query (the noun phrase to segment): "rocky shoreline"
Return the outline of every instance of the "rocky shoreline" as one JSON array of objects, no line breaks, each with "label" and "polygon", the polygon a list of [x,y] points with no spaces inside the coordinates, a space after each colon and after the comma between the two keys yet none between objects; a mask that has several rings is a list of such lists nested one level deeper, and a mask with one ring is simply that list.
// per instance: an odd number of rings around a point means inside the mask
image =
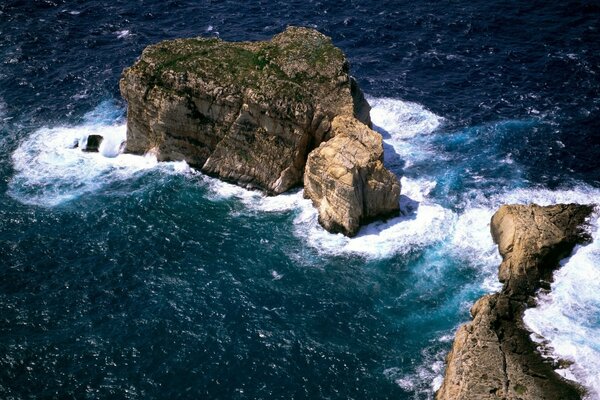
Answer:
[{"label": "rocky shoreline", "polygon": [[[247,188],[261,190],[270,195],[277,195],[300,185],[318,211],[320,224],[328,231],[354,236],[364,223],[399,214],[400,181],[383,165],[383,143],[381,135],[371,129],[370,107],[349,71],[348,63],[342,51],[334,46],[329,38],[312,29],[289,27],[268,42],[225,42],[219,39],[195,38],[166,41],[147,47],[134,65],[124,71],[120,84],[121,93],[128,103],[126,152],[137,154],[153,153],[161,161],[184,161],[205,173]],[[535,292],[541,288],[549,289],[552,273],[576,245],[590,239],[583,228],[594,207],[574,204],[560,204],[548,207],[513,205],[501,207],[491,220],[491,233],[503,259],[499,269],[499,280],[504,284],[501,292],[481,297],[471,309],[472,321],[460,327],[448,357],[444,382],[436,394],[436,400],[501,399],[581,399],[583,389],[559,376],[551,363],[540,355],[523,322],[523,311],[534,304]]]},{"label": "rocky shoreline", "polygon": [[164,41],[146,48],[134,65],[124,71],[120,84],[121,94],[128,103],[126,152],[137,154],[154,153],[160,161],[184,161],[205,173],[242,186],[275,195],[304,184],[305,194],[319,210],[319,221],[327,230],[353,236],[364,222],[399,213],[400,184],[396,176],[383,166],[383,149],[381,135],[370,128],[369,106],[358,86],[349,73],[348,63],[342,51],[333,45],[330,38],[310,28],[289,27],[268,42],[227,42],[213,38],[195,38]]},{"label": "rocky shoreline", "polygon": [[542,357],[523,322],[523,313],[526,308],[535,305],[535,292],[541,288],[549,289],[552,273],[559,265],[560,260],[568,256],[576,245],[591,240],[584,228],[588,217],[593,211],[593,206],[572,204],[561,204],[543,207],[534,205],[504,205],[492,217],[491,232],[503,260],[499,269],[499,279],[504,285],[499,293],[484,296],[477,301],[471,309],[472,321],[460,327],[446,361],[447,365],[443,384],[436,394],[436,400],[500,399],[521,400],[547,399],[551,400],[581,399],[583,392],[582,388],[558,375],[550,361]]}]

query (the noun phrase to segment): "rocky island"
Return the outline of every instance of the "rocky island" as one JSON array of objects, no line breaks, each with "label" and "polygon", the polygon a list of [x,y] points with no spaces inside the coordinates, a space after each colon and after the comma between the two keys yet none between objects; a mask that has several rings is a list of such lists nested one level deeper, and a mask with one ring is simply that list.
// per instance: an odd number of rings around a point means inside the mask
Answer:
[{"label": "rocky island", "polygon": [[581,399],[582,389],[558,375],[549,361],[544,359],[537,350],[523,322],[523,313],[526,307],[533,306],[536,291],[541,288],[549,290],[553,272],[558,266],[561,259],[568,256],[575,246],[591,239],[584,229],[587,217],[594,211],[592,206],[572,204],[561,204],[543,207],[534,205],[503,205],[494,215],[491,222],[491,232],[503,260],[499,269],[499,279],[504,284],[500,293],[482,296],[471,309],[472,321],[460,327],[456,334],[454,343],[447,359],[447,366],[443,383],[436,395],[436,400],[483,400],[487,399],[534,400],[556,400]]},{"label": "rocky island", "polygon": [[371,129],[368,104],[349,71],[348,63],[342,51],[334,46],[327,36],[309,28],[289,27],[269,41],[255,42],[227,42],[214,38],[195,38],[164,41],[146,48],[134,65],[124,71],[120,84],[121,93],[128,103],[126,152],[137,154],[154,153],[160,161],[184,161],[205,173],[236,184],[275,195],[304,184],[305,194],[319,210],[319,223],[332,232],[340,232],[349,236],[355,235],[362,224],[370,220],[396,214],[399,210],[400,185],[396,176],[383,166],[382,136]]}]

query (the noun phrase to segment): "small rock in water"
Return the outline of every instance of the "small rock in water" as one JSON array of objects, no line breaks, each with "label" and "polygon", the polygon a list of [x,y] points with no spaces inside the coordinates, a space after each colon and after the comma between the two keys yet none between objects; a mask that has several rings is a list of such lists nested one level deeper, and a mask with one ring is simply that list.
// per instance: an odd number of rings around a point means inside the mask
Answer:
[{"label": "small rock in water", "polygon": [[75,138],[77,139],[72,140],[67,146],[67,148],[71,149],[75,149],[75,148],[79,147],[79,139]]},{"label": "small rock in water", "polygon": [[104,138],[100,135],[89,135],[87,139],[87,142],[85,146],[82,146],[82,150],[86,152],[98,152],[100,146]]}]

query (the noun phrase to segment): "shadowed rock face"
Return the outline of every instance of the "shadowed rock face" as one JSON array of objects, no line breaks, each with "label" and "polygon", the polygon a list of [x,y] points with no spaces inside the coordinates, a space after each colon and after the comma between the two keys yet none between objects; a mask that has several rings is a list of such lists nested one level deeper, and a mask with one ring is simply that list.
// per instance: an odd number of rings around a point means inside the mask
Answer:
[{"label": "shadowed rock face", "polygon": [[[321,224],[330,231],[354,235],[363,222],[398,211],[400,187],[397,178],[383,166],[382,136],[370,129],[369,106],[358,86],[348,73],[348,64],[342,51],[334,46],[329,38],[312,29],[290,27],[270,41],[258,42],[225,42],[218,39],[197,38],[166,41],[147,47],[134,65],[124,71],[120,84],[121,93],[128,102],[128,114],[126,151],[135,154],[154,153],[160,161],[182,160],[210,175],[250,188],[262,189],[269,194],[278,194],[302,183],[308,154],[317,147],[307,166],[306,194],[318,208]],[[329,140],[325,147],[318,145]]]},{"label": "shadowed rock face", "polygon": [[453,347],[447,358],[447,367],[443,384],[436,395],[436,400],[501,399],[521,400],[556,399],[581,399],[581,389],[561,378],[554,370],[553,366],[538,353],[523,322],[522,317],[525,308],[532,303],[536,290],[543,286],[548,286],[548,282],[561,259],[569,255],[575,245],[590,240],[589,236],[583,229],[586,219],[594,209],[590,206],[571,204],[561,204],[547,207],[515,205],[503,206],[494,214],[491,223],[491,232],[503,259],[499,272],[499,276],[504,285],[500,293],[485,296],[478,300],[471,310],[473,321],[462,326],[457,331]]},{"label": "shadowed rock face", "polygon": [[356,83],[348,76],[348,65],[343,52],[334,46],[329,38],[312,29],[291,27],[270,41],[260,42],[227,42],[212,38],[179,39],[161,42],[145,49],[140,59],[130,68],[126,69],[120,82],[121,93],[128,102],[127,152],[142,154],[153,150],[160,160],[183,160],[207,173],[244,186],[261,189],[271,194],[277,194],[301,183],[307,154],[328,137],[333,118],[338,115],[355,116],[370,126],[369,107]]}]

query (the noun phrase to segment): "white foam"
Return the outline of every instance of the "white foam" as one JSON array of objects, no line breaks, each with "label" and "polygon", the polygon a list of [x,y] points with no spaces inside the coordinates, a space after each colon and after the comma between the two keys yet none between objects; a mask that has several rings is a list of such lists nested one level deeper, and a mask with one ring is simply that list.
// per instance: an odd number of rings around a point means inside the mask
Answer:
[{"label": "white foam", "polygon": [[[9,184],[8,194],[24,203],[52,207],[90,192],[97,190],[111,182],[130,178],[138,171],[157,167],[156,158],[151,156],[144,157],[127,154],[118,154],[116,149],[125,137],[127,127],[123,124],[112,125],[87,123],[82,125],[70,127],[42,128],[32,133],[16,150],[12,156],[15,172]],[[78,148],[73,148],[73,143],[84,142],[87,135],[101,135],[104,139],[98,153],[87,153]],[[161,163],[161,168],[175,170],[186,170],[182,163]]]},{"label": "white foam", "polygon": [[282,279],[284,275],[277,272],[278,271],[272,270],[271,271],[271,275],[273,280],[278,280]]},{"label": "white foam", "polygon": [[[362,228],[356,237],[349,238],[341,234],[332,234],[324,230],[318,223],[318,217],[317,210],[307,201],[302,204],[301,211],[294,220],[296,237],[305,238],[309,245],[322,253],[333,255],[354,254],[365,256],[371,258],[386,258],[398,254],[407,254],[429,245],[443,241],[451,231],[447,228],[453,225],[456,216],[450,211],[436,204],[425,201],[415,205],[416,210],[408,214],[384,221],[375,222]],[[417,186],[407,179],[403,179],[404,184],[414,190]],[[422,194],[417,193],[417,197]]]},{"label": "white foam", "polygon": [[254,210],[264,212],[285,212],[300,208],[306,201],[302,198],[303,191],[293,191],[274,196],[268,196],[259,191],[249,190],[236,185],[221,181],[221,180],[204,175],[200,175],[201,180],[209,190],[207,197],[212,200],[235,199],[240,201],[250,210]]},{"label": "white foam", "polygon": [[561,371],[564,377],[580,381],[588,390],[586,399],[600,399],[600,299],[598,295],[600,291],[600,220],[597,213],[592,219],[593,229],[593,242],[586,246],[578,247],[570,258],[563,261],[562,267],[555,272],[550,292],[538,296],[538,307],[526,310],[524,320],[528,327],[536,334],[549,341],[549,346],[554,356],[575,363]]},{"label": "white foam", "polygon": [[428,110],[419,104],[390,98],[367,98],[372,108],[370,113],[373,124],[378,127],[383,129],[395,138],[402,139],[407,139],[422,134],[430,134],[440,127],[444,119]]},{"label": "white foam", "polygon": [[454,258],[468,262],[480,271],[484,279],[482,286],[487,292],[497,291],[501,286],[497,278],[497,269],[501,261],[499,254],[490,234],[490,219],[502,204],[529,204],[534,203],[542,206],[563,203],[593,204],[600,199],[600,190],[587,185],[581,185],[574,188],[555,190],[533,188],[523,189],[513,189],[487,196],[479,192],[465,194],[464,209],[458,216],[456,223],[453,227],[451,239],[448,244],[450,252]]},{"label": "white foam", "polygon": [[444,119],[426,109],[421,105],[396,99],[384,98],[368,98],[371,105],[371,118],[375,128],[382,134],[384,141],[384,156],[387,163],[393,165],[399,157],[405,169],[416,162],[427,160],[437,156],[434,151],[421,143],[417,145],[411,143],[411,139],[419,136],[432,134],[442,126]]},{"label": "white foam", "polygon": [[482,287],[487,292],[492,292],[500,289],[501,285],[497,278],[497,272],[501,259],[490,233],[490,220],[495,210],[483,207],[474,207],[466,210],[459,215],[457,222],[454,227],[452,237],[448,244],[448,253],[458,260],[464,263],[469,263],[471,266],[479,271],[479,275],[483,277]]},{"label": "white foam", "polygon": [[445,350],[441,350],[436,346],[431,346],[421,351],[422,362],[415,367],[411,372],[403,374],[401,369],[396,367],[389,368],[383,371],[384,376],[398,385],[405,391],[414,393],[419,398],[433,399],[435,392],[441,387],[443,380]]},{"label": "white foam", "polygon": [[114,33],[116,34],[118,39],[126,38],[126,37],[130,36],[130,31],[128,30],[121,30]]},{"label": "white foam", "polygon": [[[428,193],[435,186],[434,182],[424,180],[412,181],[403,177],[402,182],[406,194],[416,199],[417,203],[403,196],[401,207],[408,212],[404,215],[385,221],[375,222],[362,228],[357,237],[349,238],[341,234],[333,234],[328,232],[319,225],[317,211],[310,200],[304,199],[302,190],[275,196],[267,196],[257,191],[253,191],[209,177],[201,175],[202,180],[209,190],[208,197],[213,200],[234,199],[241,201],[248,210],[264,212],[286,212],[293,211],[297,214],[294,219],[294,234],[321,253],[328,255],[356,254],[371,258],[386,258],[398,254],[405,254],[431,244],[443,241],[451,231],[455,217],[452,212],[436,204],[425,201]],[[411,211],[409,206],[416,207],[416,211]]]},{"label": "white foam", "polygon": [[581,184],[572,188],[552,190],[543,188],[533,188],[515,189],[492,196],[492,205],[498,207],[502,204],[529,204],[534,203],[540,205],[549,205],[561,203],[595,204],[600,200],[600,189],[587,185]]}]

